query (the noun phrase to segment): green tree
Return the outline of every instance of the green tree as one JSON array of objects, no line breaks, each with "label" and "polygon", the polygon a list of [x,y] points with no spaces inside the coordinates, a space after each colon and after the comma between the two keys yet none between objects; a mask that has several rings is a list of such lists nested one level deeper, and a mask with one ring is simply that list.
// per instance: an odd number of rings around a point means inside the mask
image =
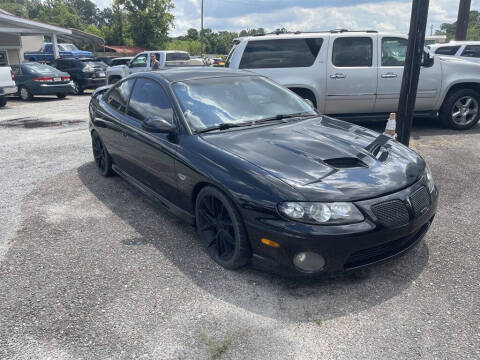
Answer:
[{"label": "green tree", "polygon": [[136,45],[149,49],[157,48],[161,48],[168,39],[168,32],[173,25],[174,16],[170,12],[174,6],[172,0],[117,0],[118,4],[121,5],[126,14],[130,24],[130,36]]},{"label": "green tree", "polygon": [[187,35],[186,37],[191,40],[198,40],[199,38],[199,34],[198,30],[194,28],[191,28],[187,30]]},{"label": "green tree", "polygon": [[[477,11],[470,11],[469,18],[467,33],[467,40],[480,40],[480,28],[477,24],[480,13]],[[455,38],[456,26],[456,22],[452,23],[443,23],[440,28],[441,29],[436,31],[436,35],[447,35],[447,42]]]},{"label": "green tree", "polygon": [[83,28],[81,19],[74,9],[68,7],[65,3],[60,0],[47,0],[41,4],[43,5],[38,14],[38,20],[49,23],[69,28],[75,28],[79,29]]},{"label": "green tree", "polygon": [[201,42],[198,40],[182,40],[174,39],[166,43],[165,48],[167,50],[177,50],[186,51],[191,55],[201,55]]}]

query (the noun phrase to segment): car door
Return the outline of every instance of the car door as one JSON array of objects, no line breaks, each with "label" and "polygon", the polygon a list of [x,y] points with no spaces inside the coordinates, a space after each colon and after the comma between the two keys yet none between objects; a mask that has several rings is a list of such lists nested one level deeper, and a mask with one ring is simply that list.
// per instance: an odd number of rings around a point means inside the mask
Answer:
[{"label": "car door", "polygon": [[134,163],[132,156],[132,150],[128,147],[132,144],[128,140],[129,126],[128,128],[129,119],[125,113],[134,83],[136,79],[128,79],[116,83],[105,95],[100,98],[100,107],[103,111],[100,112],[95,120],[95,125],[113,160],[116,165],[128,172],[132,171],[132,163]]},{"label": "car door", "polygon": [[335,34],[331,36],[327,64],[327,85],[326,114],[333,114],[362,113],[371,113],[374,108],[377,86],[377,58],[375,55],[377,46],[374,36],[356,35],[350,35],[346,36],[339,34]]},{"label": "car door", "polygon": [[[408,41],[408,38],[383,36],[379,38],[379,48],[380,52],[377,96],[375,104],[375,113],[380,113],[397,112],[399,100]],[[422,111],[433,110],[441,87],[441,69],[438,61],[434,61],[433,65],[428,67],[422,66],[420,73],[415,110]]]},{"label": "car door", "polygon": [[146,53],[142,53],[138,55],[130,62],[129,67],[129,72],[132,73],[144,71],[148,71],[148,54]]},{"label": "car door", "polygon": [[132,175],[146,185],[171,202],[175,201],[177,190],[177,184],[174,172],[174,157],[177,146],[172,139],[171,133],[155,133],[149,132],[142,127],[142,121],[153,118],[161,118],[175,125],[176,123],[172,106],[165,90],[159,83],[152,79],[139,77],[136,81],[128,106],[127,112],[128,140],[129,144],[127,148],[134,162]]},{"label": "car door", "polygon": [[25,76],[25,75],[22,69],[22,65],[16,64],[18,65],[11,65],[11,68],[14,74],[15,79],[15,83],[17,87],[18,87],[24,84],[26,79]]}]

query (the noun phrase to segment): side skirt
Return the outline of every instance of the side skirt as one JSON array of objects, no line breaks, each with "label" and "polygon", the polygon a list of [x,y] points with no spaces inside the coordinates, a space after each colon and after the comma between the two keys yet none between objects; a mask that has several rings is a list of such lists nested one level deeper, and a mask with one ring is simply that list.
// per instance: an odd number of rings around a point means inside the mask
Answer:
[{"label": "side skirt", "polygon": [[158,203],[175,215],[182,219],[190,225],[195,226],[195,218],[193,215],[177,206],[163,197],[152,189],[139,181],[129,174],[117,166],[118,165],[113,164],[112,166],[113,170],[125,180],[135,187],[147,196],[153,199]]}]

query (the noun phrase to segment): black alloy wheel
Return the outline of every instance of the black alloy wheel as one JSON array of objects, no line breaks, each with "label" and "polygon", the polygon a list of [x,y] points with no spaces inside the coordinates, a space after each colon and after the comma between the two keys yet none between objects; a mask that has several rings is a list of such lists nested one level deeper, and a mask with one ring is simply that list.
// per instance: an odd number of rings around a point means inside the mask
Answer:
[{"label": "black alloy wheel", "polygon": [[245,231],[241,217],[232,201],[220,191],[213,187],[208,186],[202,189],[197,197],[196,206],[196,220],[197,232],[206,251],[211,258],[219,264],[228,269],[237,269],[247,264],[250,260],[251,254],[246,231]]},{"label": "black alloy wheel", "polygon": [[99,135],[94,131],[91,136],[92,138],[92,146],[93,154],[97,169],[102,176],[107,177],[111,176],[113,174],[111,158]]},{"label": "black alloy wheel", "polygon": [[78,82],[74,80],[72,86],[73,84],[73,91],[74,95],[81,95],[85,92],[84,91],[82,87]]}]

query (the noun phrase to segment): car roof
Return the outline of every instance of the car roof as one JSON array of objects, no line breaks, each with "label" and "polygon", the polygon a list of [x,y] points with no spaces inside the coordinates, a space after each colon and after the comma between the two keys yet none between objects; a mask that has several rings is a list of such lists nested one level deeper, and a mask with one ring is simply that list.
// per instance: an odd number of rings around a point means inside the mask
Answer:
[{"label": "car roof", "polygon": [[318,37],[322,37],[334,35],[350,36],[370,36],[374,35],[383,36],[402,37],[406,37],[407,35],[398,33],[382,32],[378,32],[373,30],[361,31],[337,31],[334,30],[330,31],[307,32],[285,33],[278,33],[280,34],[272,33],[266,34],[264,35],[239,37],[233,40],[242,41],[256,41],[278,39],[313,38]]},{"label": "car roof", "polygon": [[148,72],[142,74],[148,74],[154,77],[160,77],[166,81],[170,83],[181,81],[196,79],[219,77],[249,76],[261,76],[250,72],[242,70],[237,70],[226,68],[216,68],[205,66],[206,67],[196,66],[192,66],[190,67],[182,67],[169,69],[157,72]]},{"label": "car roof", "polygon": [[452,46],[471,45],[480,45],[480,41],[451,41],[447,43],[435,44],[430,45],[431,48],[437,48],[447,46]]}]

